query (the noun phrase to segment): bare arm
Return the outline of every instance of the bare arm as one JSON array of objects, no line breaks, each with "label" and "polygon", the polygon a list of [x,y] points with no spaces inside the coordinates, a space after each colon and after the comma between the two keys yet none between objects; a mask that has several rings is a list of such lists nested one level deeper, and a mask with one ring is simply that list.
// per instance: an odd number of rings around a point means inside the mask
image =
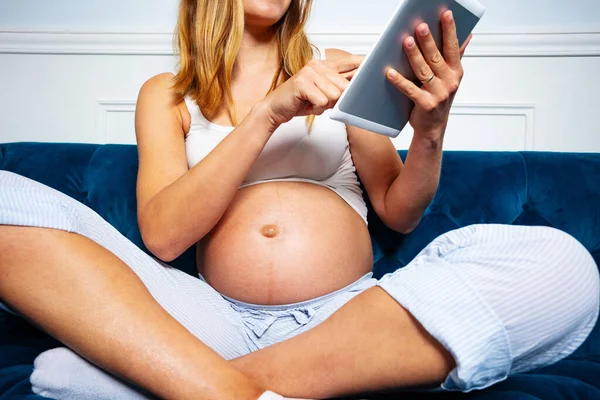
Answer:
[{"label": "bare arm", "polygon": [[386,225],[392,229],[402,233],[407,233],[413,230],[418,224],[425,209],[432,199],[437,189],[441,159],[441,149],[429,148],[424,144],[416,140],[412,142],[406,164],[403,164],[394,146],[389,138],[359,128],[348,126],[349,139],[353,160],[358,172],[377,214]]},{"label": "bare arm", "polygon": [[[427,144],[417,139],[412,142],[406,165],[401,160],[392,142],[389,138],[357,127],[347,126],[348,136],[353,162],[377,214],[386,225],[392,229],[402,233],[408,233],[417,226],[425,209],[432,199],[436,191],[439,179],[441,156],[441,149],[428,148]],[[348,56],[347,52],[336,49],[327,49],[327,56],[333,58]]]},{"label": "bare arm", "polygon": [[[444,56],[438,51],[432,36],[424,24],[419,26],[417,35],[421,49],[416,44],[413,38],[406,38],[404,45],[414,71],[422,82],[426,82],[421,89],[397,73],[388,75],[388,79],[401,91],[415,102],[415,108],[411,115],[410,122],[415,132],[410,146],[405,164],[399,158],[391,141],[386,137],[355,127],[348,127],[349,140],[355,165],[375,210],[385,224],[398,232],[407,233],[411,231],[418,225],[424,211],[435,195],[439,182],[441,166],[443,141],[451,105],[463,75],[462,65],[460,59],[470,39],[459,49],[454,21],[450,14],[446,12],[442,20],[444,35]],[[344,53],[338,50],[333,53],[340,55]],[[435,79],[427,82],[433,74]]]},{"label": "bare arm", "polygon": [[188,170],[185,151],[184,134],[181,117],[170,88],[171,74],[163,74],[148,80],[141,89],[136,110],[136,131],[140,163],[137,184],[138,219],[144,243],[158,257],[167,261],[173,260],[208,233],[219,221],[245,177],[271,135],[272,130],[260,105],[255,106],[247,117],[205,158],[195,166]]},{"label": "bare arm", "polygon": [[208,233],[218,222],[272,134],[278,126],[296,116],[318,115],[337,101],[346,82],[345,77],[351,76],[361,62],[361,57],[350,56],[331,62],[311,62],[263,100],[257,103],[243,121],[199,163],[188,170],[185,151],[183,123],[170,87],[172,78],[171,74],[163,74],[149,80],[141,89],[136,112],[136,131],[139,155],[139,169],[137,186],[138,220],[143,240],[150,251],[165,261],[173,260]]}]

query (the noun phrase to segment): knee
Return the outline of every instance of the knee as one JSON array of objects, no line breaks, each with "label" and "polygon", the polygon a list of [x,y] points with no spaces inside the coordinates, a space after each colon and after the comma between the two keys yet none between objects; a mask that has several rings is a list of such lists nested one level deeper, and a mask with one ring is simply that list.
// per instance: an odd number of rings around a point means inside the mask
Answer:
[{"label": "knee", "polygon": [[521,312],[532,311],[528,318],[544,324],[544,318],[556,321],[567,331],[595,322],[600,304],[600,278],[597,266],[592,256],[582,244],[569,234],[557,229],[546,227],[507,227],[500,242],[499,263],[489,270],[490,275],[497,277],[498,289],[489,293],[483,293],[493,302],[501,305],[511,301],[518,301],[525,307]]},{"label": "knee", "polygon": [[574,283],[572,291],[577,292],[582,291],[581,295],[583,299],[581,305],[583,309],[587,309],[590,313],[594,315],[594,324],[598,316],[600,305],[600,276],[598,266],[592,256],[582,244],[576,241],[576,248],[572,253],[574,261],[572,266],[574,273],[573,279]]},{"label": "knee", "polygon": [[[571,236],[559,230],[547,228],[537,230],[534,238],[526,244],[531,247],[529,268],[533,271],[526,271],[522,265],[519,275],[511,280],[511,287],[519,290],[511,294],[521,305],[521,309],[515,309],[505,316],[510,325],[520,327],[511,336],[511,346],[514,358],[513,373],[520,372],[551,364],[569,355],[585,341],[597,322],[600,304],[600,279],[597,266],[591,255],[581,243]],[[530,334],[534,332],[544,332],[532,348]]]},{"label": "knee", "polygon": [[539,278],[541,284],[549,285],[549,289],[554,291],[556,297],[567,304],[573,313],[578,313],[581,318],[588,320],[592,317],[594,323],[598,315],[598,310],[600,306],[600,277],[597,265],[588,250],[577,240],[569,234],[554,228],[544,228],[542,236],[546,242],[540,255],[542,261],[539,266],[541,274]]},{"label": "knee", "polygon": [[559,272],[564,271],[565,279],[577,282],[596,290],[595,294],[598,294],[599,280],[600,280],[598,268],[592,256],[582,243],[564,231],[552,228],[546,228],[542,236],[546,243],[542,255],[544,259],[548,260],[544,266],[548,273],[554,273],[560,275]]}]

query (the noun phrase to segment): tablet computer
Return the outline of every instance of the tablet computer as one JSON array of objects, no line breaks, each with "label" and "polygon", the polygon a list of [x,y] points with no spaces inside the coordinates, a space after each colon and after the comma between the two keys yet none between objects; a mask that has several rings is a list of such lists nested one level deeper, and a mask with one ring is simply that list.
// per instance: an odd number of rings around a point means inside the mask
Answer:
[{"label": "tablet computer", "polygon": [[442,51],[442,40],[441,17],[445,11],[452,10],[455,19],[459,43],[462,45],[484,14],[486,8],[475,0],[402,0],[389,23],[361,65],[331,112],[330,118],[347,124],[392,137],[397,137],[408,122],[414,105],[413,101],[400,92],[386,77],[386,72],[389,67],[393,67],[406,78],[421,86],[421,82],[415,76],[403,47],[403,41],[409,36],[415,36],[416,27],[423,22],[427,23],[440,51]]}]

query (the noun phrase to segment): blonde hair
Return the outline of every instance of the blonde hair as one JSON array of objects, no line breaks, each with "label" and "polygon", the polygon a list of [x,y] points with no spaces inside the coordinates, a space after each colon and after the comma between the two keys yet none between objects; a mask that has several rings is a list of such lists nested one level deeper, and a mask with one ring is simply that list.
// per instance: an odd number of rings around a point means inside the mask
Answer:
[{"label": "blonde hair", "polygon": [[[189,96],[196,102],[206,117],[212,119],[220,107],[224,98],[227,99],[230,118],[235,126],[239,123],[231,89],[231,84],[234,64],[241,45],[245,23],[242,0],[181,0],[175,38],[179,57],[179,69],[173,87],[178,97],[177,101],[182,101],[184,97]],[[275,26],[277,43],[279,51],[280,65],[274,77],[269,93],[304,67],[313,57],[313,47],[309,42],[304,30],[312,5],[312,0],[292,0],[287,12]],[[310,126],[314,117],[310,116],[308,122]]]}]

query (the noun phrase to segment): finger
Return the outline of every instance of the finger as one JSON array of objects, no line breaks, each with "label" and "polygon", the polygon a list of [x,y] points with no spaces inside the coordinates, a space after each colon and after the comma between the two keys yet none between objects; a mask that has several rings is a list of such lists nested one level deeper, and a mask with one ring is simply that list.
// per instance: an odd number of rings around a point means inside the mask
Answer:
[{"label": "finger", "polygon": [[334,70],[329,68],[325,64],[321,63],[314,68],[321,76],[323,76],[339,89],[340,92],[343,92],[349,84],[349,80],[347,79],[345,75],[354,74],[356,70],[348,73],[341,74]]},{"label": "finger", "polygon": [[343,90],[338,88],[332,81],[321,75],[316,74],[314,81],[315,85],[328,99],[328,107],[332,107],[337,101],[341,95]]},{"label": "finger", "polygon": [[423,23],[417,27],[417,37],[422,51],[422,55],[437,77],[443,77],[447,75],[449,68],[444,59],[444,58],[438,49],[434,39],[427,24]]},{"label": "finger", "polygon": [[399,90],[414,102],[417,104],[422,103],[427,93],[418,87],[411,81],[407,79],[395,70],[390,68],[387,72],[386,76],[391,83]]},{"label": "finger", "polygon": [[348,81],[351,81],[356,74],[356,72],[359,70],[353,70],[353,71],[345,73],[339,74]]},{"label": "finger", "polygon": [[340,73],[350,72],[357,69],[363,61],[365,57],[364,56],[350,55],[352,56],[343,57],[332,59],[328,59],[323,62],[328,67]]},{"label": "finger", "polygon": [[321,115],[328,107],[329,101],[328,97],[314,84],[309,84],[302,87],[301,94],[302,98],[303,98],[310,103],[307,108],[307,114]]},{"label": "finger", "polygon": [[[408,37],[404,43],[405,50],[412,68],[418,80],[425,84],[432,84],[435,79],[433,71],[426,61],[418,47],[413,37]],[[434,78],[432,81],[432,76]]]},{"label": "finger", "polygon": [[463,44],[460,49],[460,55],[461,59],[463,57],[468,46],[471,41],[473,37],[471,33],[467,38]]},{"label": "finger", "polygon": [[460,63],[460,52],[455,21],[452,11],[448,10],[442,16],[443,42],[444,57],[447,64],[451,67],[458,66]]},{"label": "finger", "polygon": [[342,92],[348,87],[349,83],[349,79],[345,77],[340,74],[333,73],[329,73],[324,76],[328,79]]}]

